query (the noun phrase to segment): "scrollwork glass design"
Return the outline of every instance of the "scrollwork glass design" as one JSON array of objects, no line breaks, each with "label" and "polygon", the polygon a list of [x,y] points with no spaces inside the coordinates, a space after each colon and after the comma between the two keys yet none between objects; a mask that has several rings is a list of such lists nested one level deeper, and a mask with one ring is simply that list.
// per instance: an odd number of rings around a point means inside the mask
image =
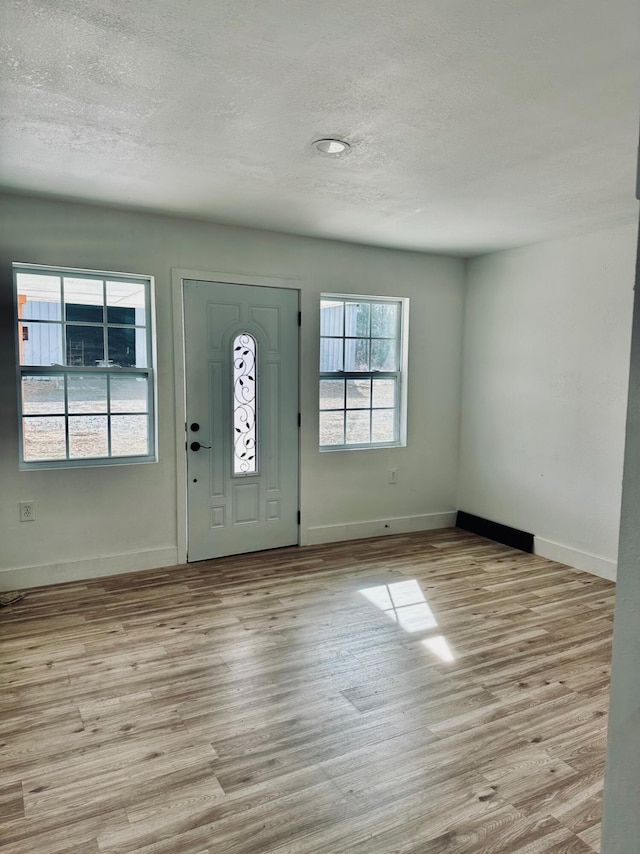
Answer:
[{"label": "scrollwork glass design", "polygon": [[241,333],[233,340],[233,404],[234,408],[233,429],[233,469],[235,475],[251,474],[257,472],[257,444],[256,421],[257,417],[256,396],[257,388],[256,383],[257,343],[254,337],[248,333]]}]

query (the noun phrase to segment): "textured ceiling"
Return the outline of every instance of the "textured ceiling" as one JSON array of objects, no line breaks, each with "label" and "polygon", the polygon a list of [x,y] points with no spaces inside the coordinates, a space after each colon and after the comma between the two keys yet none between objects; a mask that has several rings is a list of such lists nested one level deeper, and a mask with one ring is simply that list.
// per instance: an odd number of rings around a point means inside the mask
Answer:
[{"label": "textured ceiling", "polygon": [[[639,17],[638,0],[256,0],[4,0],[0,14],[1,69],[0,184],[6,188],[134,207],[315,236],[466,255],[633,222],[638,214],[634,195],[640,85]],[[311,151],[313,138],[336,135],[352,144],[350,153],[334,160]]]}]

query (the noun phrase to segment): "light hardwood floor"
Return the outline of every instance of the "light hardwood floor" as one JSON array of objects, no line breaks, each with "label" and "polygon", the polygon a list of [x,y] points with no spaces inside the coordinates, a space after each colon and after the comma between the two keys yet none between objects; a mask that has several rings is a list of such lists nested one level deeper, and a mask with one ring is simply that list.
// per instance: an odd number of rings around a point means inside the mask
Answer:
[{"label": "light hardwood floor", "polygon": [[23,601],[0,612],[0,854],[463,854],[562,854],[598,851],[614,584],[451,528],[442,531],[302,549],[288,549],[157,571],[28,591]]}]

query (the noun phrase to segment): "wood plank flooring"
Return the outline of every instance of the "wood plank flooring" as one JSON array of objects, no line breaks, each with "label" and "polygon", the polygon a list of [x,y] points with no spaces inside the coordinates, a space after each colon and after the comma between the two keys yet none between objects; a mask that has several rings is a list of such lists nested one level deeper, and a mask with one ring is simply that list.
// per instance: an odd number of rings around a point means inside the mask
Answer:
[{"label": "wood plank flooring", "polygon": [[399,854],[581,854],[599,850],[614,584],[454,529],[311,548],[293,548],[156,571],[27,591],[25,599],[0,613],[0,854]]}]

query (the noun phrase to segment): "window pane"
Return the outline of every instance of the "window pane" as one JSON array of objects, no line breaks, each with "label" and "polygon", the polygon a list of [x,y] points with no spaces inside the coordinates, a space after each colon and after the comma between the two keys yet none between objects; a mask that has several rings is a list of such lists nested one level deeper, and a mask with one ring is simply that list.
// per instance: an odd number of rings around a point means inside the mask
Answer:
[{"label": "window pane", "polygon": [[69,374],[67,381],[68,385],[68,413],[107,413],[107,377],[103,374],[93,374],[87,375]]},{"label": "window pane", "polygon": [[346,444],[357,444],[368,443],[371,441],[370,434],[370,410],[361,412],[357,411],[348,411],[346,414]]},{"label": "window pane", "polygon": [[347,408],[351,409],[356,408],[370,408],[371,394],[371,379],[351,379],[347,380]]},{"label": "window pane", "polygon": [[146,322],[145,302],[146,304],[145,285],[133,282],[129,283],[120,281],[116,282],[107,281],[106,285],[107,291],[107,318],[109,323],[145,326]]},{"label": "window pane", "polygon": [[344,305],[343,301],[325,300],[321,300],[321,313],[320,334],[324,336],[342,336],[344,333]]},{"label": "window pane", "polygon": [[111,412],[117,413],[136,412],[143,413],[148,411],[148,377],[125,376],[110,376],[110,390]]},{"label": "window pane", "polygon": [[372,404],[374,408],[391,407],[395,407],[396,403],[395,397],[396,381],[393,379],[377,379],[373,378],[373,402]]},{"label": "window pane", "polygon": [[[74,319],[69,317],[69,312],[82,314],[83,310],[92,313],[92,317],[98,317],[97,322],[103,322],[104,289],[102,279],[88,279],[69,277],[64,277],[63,281],[64,287],[65,315],[66,319]],[[89,318],[79,317],[81,321],[88,322]]]},{"label": "window pane", "polygon": [[67,365],[72,366],[89,367],[104,366],[104,328],[100,326],[86,326],[66,325],[66,343]]},{"label": "window pane", "polygon": [[86,416],[69,416],[69,458],[85,458],[104,457],[108,456],[107,416],[97,415],[88,415]]},{"label": "window pane", "polygon": [[19,324],[19,343],[20,361],[22,365],[43,366],[59,365],[63,364],[62,345],[62,326],[58,323],[35,323],[25,322]]},{"label": "window pane", "polygon": [[119,415],[111,417],[111,438],[112,456],[132,456],[147,455],[149,451],[148,420],[146,415]]},{"label": "window pane", "polygon": [[349,302],[345,304],[345,336],[356,337],[369,337],[370,333],[370,307],[369,303]]},{"label": "window pane", "polygon": [[369,371],[369,339],[349,339],[345,341],[345,371]]},{"label": "window pane", "polygon": [[108,357],[110,366],[131,367],[147,367],[146,338],[144,329],[108,327]]},{"label": "window pane", "polygon": [[396,354],[396,344],[395,340],[387,339],[372,339],[371,344],[371,370],[388,371],[397,371]]},{"label": "window pane", "polygon": [[371,306],[371,336],[381,338],[395,338],[397,333],[397,327],[398,305],[393,303],[373,303]]},{"label": "window pane", "polygon": [[65,414],[64,390],[64,375],[48,376],[23,376],[22,381],[22,410],[24,415],[35,414]]},{"label": "window pane", "polygon": [[18,305],[18,318],[49,320],[61,320],[61,298],[60,277],[37,274],[18,273],[16,277],[17,283]]},{"label": "window pane", "polygon": [[341,379],[333,380],[322,379],[320,382],[320,409],[344,409],[345,381]]},{"label": "window pane", "polygon": [[372,413],[372,442],[392,442],[396,440],[395,431],[395,412],[392,410],[374,410]]},{"label": "window pane", "polygon": [[330,339],[322,338],[320,344],[320,372],[330,372],[343,370],[343,339]]},{"label": "window pane", "polygon": [[40,461],[60,459],[66,459],[65,418],[61,417],[49,417],[31,418],[27,417],[23,419],[23,452],[25,461]]},{"label": "window pane", "polygon": [[233,445],[233,471],[235,475],[253,473],[257,471],[257,434],[256,421],[257,417],[256,396],[257,382],[256,378],[257,346],[255,338],[246,332],[235,337],[233,344],[233,414],[234,422]]},{"label": "window pane", "polygon": [[76,304],[67,304],[65,306],[65,317],[66,321],[71,322],[103,324],[104,320],[103,306]]},{"label": "window pane", "polygon": [[320,434],[320,445],[324,446],[339,445],[344,445],[344,416],[343,412],[321,412],[319,420]]}]

